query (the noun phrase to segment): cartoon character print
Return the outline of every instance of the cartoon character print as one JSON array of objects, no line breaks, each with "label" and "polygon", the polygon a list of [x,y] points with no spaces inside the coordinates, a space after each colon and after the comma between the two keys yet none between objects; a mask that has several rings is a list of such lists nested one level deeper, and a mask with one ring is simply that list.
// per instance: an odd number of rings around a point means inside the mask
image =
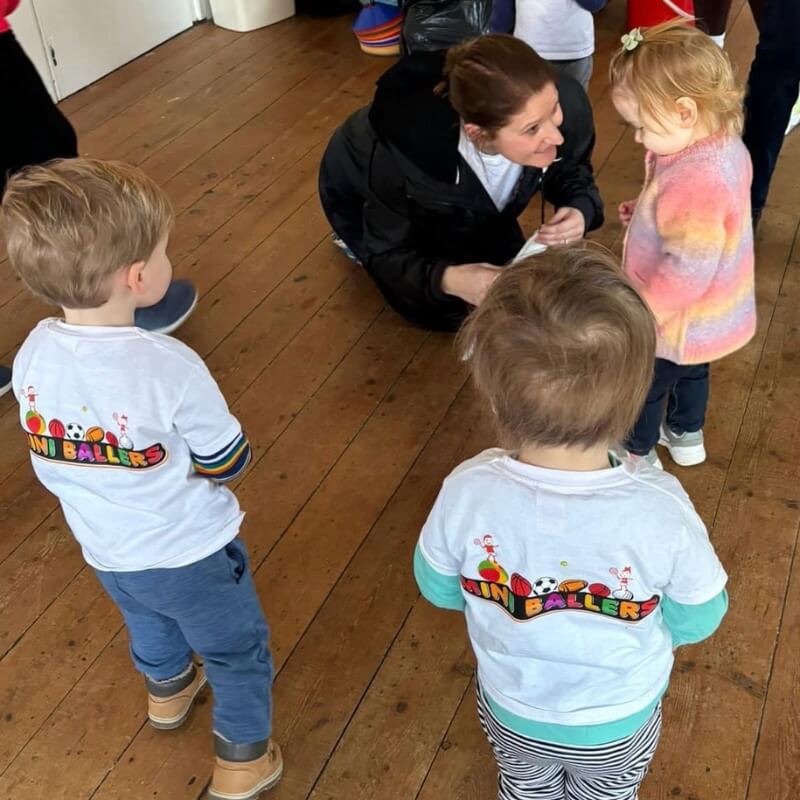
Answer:
[{"label": "cartoon character print", "polygon": [[46,425],[45,419],[38,411],[36,406],[37,394],[34,387],[31,385],[21,392],[21,397],[28,402],[28,410],[25,416],[25,424],[28,430],[35,435],[44,432]]},{"label": "cartoon character print", "polygon": [[129,420],[127,414],[114,412],[112,416],[117,425],[119,432],[118,442],[119,446],[125,449],[133,449],[134,445],[128,434],[129,424]]},{"label": "cartoon character print", "polygon": [[478,571],[482,578],[493,582],[506,583],[508,580],[508,574],[497,559],[497,552],[498,546],[490,533],[480,538],[476,538],[473,543],[484,550],[485,554],[485,559],[481,561],[478,567]]},{"label": "cartoon character print", "polygon": [[632,576],[632,567],[626,566],[621,569],[614,567],[609,568],[609,573],[619,580],[619,587],[612,592],[612,596],[617,599],[624,600],[629,600],[633,598],[633,593],[629,590],[630,583],[634,580]]}]

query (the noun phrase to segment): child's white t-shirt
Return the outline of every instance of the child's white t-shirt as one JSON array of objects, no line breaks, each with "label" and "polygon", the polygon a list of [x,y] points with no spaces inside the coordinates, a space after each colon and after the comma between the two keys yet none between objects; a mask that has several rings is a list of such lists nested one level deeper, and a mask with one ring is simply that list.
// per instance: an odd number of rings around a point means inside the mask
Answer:
[{"label": "child's white t-shirt", "polygon": [[543,58],[549,60],[576,60],[592,55],[595,48],[594,23],[593,15],[572,0],[516,0],[516,19],[514,35],[527,43]]},{"label": "child's white t-shirt", "polygon": [[662,618],[660,605],[663,595],[678,603],[693,605],[709,601],[724,589],[727,577],[709,541],[706,529],[677,480],[663,471],[626,461],[621,466],[593,472],[571,472],[542,469],[519,462],[503,450],[488,450],[457,468],[446,480],[419,540],[420,554],[437,573],[459,577],[466,603],[465,615],[482,685],[499,706],[519,716],[545,723],[576,725],[604,724],[633,715],[658,698],[667,684],[673,661],[671,634]]},{"label": "child's white t-shirt", "polygon": [[237,535],[243,516],[233,492],[194,471],[192,455],[207,457],[222,452],[241,436],[241,426],[230,413],[219,388],[199,356],[178,340],[132,327],[96,327],[71,325],[49,318],[36,326],[21,348],[13,365],[13,386],[20,403],[20,417],[36,476],[60,501],[67,521],[90,565],[103,571],[135,571],[153,568],[175,568],[196,562],[224,547]]}]

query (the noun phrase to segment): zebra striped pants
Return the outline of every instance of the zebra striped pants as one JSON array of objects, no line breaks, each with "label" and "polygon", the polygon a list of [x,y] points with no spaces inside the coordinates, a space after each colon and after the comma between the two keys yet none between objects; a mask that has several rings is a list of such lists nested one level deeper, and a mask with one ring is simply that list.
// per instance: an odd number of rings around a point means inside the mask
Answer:
[{"label": "zebra striped pants", "polygon": [[660,705],[647,722],[635,733],[623,739],[595,746],[579,747],[530,739],[506,727],[494,716],[479,683],[477,687],[478,712],[481,725],[493,749],[498,767],[498,800],[636,800],[639,786],[646,775],[658,744],[661,727],[661,710]]}]

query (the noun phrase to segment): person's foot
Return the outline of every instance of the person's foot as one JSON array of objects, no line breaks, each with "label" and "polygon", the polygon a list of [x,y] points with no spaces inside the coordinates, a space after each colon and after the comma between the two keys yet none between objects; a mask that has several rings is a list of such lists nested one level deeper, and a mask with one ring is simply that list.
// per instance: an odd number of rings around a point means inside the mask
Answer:
[{"label": "person's foot", "polygon": [[334,245],[340,249],[349,259],[359,266],[363,266],[362,262],[345,241],[334,232],[331,235],[331,239]]},{"label": "person's foot", "polygon": [[689,432],[678,434],[669,429],[666,425],[662,425],[659,443],[667,448],[673,461],[680,466],[691,466],[699,464],[706,460],[703,431]]},{"label": "person's foot", "polygon": [[255,800],[260,794],[276,785],[282,776],[283,762],[280,746],[272,740],[250,745],[240,745],[232,744],[215,737],[216,761],[211,784],[208,790],[208,797],[214,800]]},{"label": "person's foot", "polygon": [[12,372],[10,368],[0,365],[0,397],[12,389]]},{"label": "person's foot", "polygon": [[196,288],[189,280],[175,280],[170,285],[165,295],[160,302],[150,307],[137,309],[135,315],[135,325],[150,332],[166,334],[172,333],[186,321],[193,311],[197,304],[199,294]]},{"label": "person's foot", "polygon": [[193,665],[183,674],[169,681],[154,681],[146,677],[148,693],[148,715],[150,723],[154,728],[161,730],[173,730],[183,725],[189,715],[197,697],[207,682],[206,676],[203,670]]},{"label": "person's foot", "polygon": [[627,450],[627,457],[635,462],[638,461],[645,463],[650,466],[659,469],[663,469],[663,465],[654,447],[647,454],[643,455],[634,454]]}]

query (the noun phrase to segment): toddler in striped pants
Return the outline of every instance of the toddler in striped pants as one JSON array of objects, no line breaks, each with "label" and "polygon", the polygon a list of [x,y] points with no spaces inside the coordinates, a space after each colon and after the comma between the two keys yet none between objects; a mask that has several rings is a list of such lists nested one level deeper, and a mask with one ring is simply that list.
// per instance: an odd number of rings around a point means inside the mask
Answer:
[{"label": "toddler in striped pants", "polygon": [[661,700],[668,686],[675,648],[705,639],[718,627],[727,609],[726,577],[703,524],[676,478],[640,459],[620,460],[612,456],[637,418],[651,383],[656,336],[653,316],[611,255],[587,246],[535,255],[503,271],[461,331],[461,344],[479,390],[487,400],[507,449],[489,449],[460,465],[446,479],[420,536],[414,557],[415,577],[423,595],[436,606],[463,612],[477,663],[478,716],[497,760],[499,800],[635,800],[657,746],[661,724]]}]

